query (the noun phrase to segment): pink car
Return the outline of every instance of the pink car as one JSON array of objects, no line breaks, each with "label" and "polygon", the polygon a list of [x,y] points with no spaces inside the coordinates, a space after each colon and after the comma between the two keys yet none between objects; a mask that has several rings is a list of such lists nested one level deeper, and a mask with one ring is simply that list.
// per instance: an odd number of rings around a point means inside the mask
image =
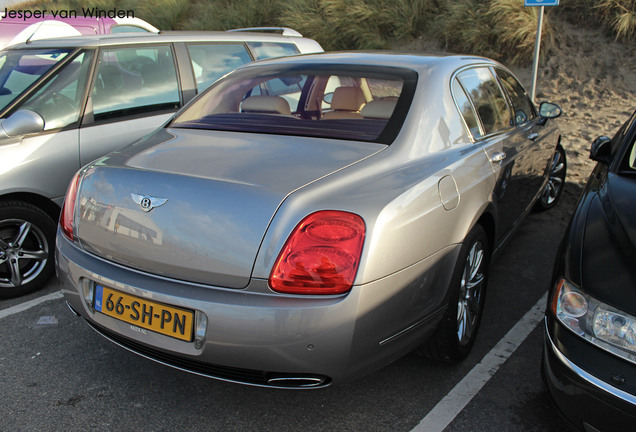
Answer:
[{"label": "pink car", "polygon": [[32,40],[62,37],[67,36],[138,32],[144,32],[159,33],[158,29],[141,19],[132,17],[117,18],[90,16],[85,17],[79,12],[77,17],[65,17],[49,15],[41,15],[41,11],[13,10],[6,9],[0,12],[0,48]]}]

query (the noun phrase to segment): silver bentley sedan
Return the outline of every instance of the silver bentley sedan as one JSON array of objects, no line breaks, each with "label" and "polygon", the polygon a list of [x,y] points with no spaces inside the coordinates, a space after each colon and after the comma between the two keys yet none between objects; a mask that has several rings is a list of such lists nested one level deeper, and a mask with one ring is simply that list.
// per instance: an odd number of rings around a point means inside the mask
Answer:
[{"label": "silver bentley sedan", "polygon": [[481,57],[370,53],[332,53],[263,61],[238,68],[191,102],[160,130],[83,168],[70,183],[58,229],[56,258],[62,289],[70,308],[100,334],[129,350],[166,365],[222,380],[265,387],[320,388],[364,375],[413,350],[441,360],[456,361],[466,356],[475,340],[484,305],[490,259],[533,207],[547,208],[555,204],[563,187],[565,163],[560,133],[554,120],[562,112],[557,105],[543,102],[538,110],[510,71],[498,63]]}]

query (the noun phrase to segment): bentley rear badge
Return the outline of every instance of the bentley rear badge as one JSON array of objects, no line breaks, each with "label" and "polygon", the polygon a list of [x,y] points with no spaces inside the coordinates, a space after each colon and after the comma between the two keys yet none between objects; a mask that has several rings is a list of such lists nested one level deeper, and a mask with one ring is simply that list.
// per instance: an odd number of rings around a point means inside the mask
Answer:
[{"label": "bentley rear badge", "polygon": [[144,212],[150,212],[153,208],[158,207],[166,203],[167,199],[131,193],[132,200],[139,205]]}]

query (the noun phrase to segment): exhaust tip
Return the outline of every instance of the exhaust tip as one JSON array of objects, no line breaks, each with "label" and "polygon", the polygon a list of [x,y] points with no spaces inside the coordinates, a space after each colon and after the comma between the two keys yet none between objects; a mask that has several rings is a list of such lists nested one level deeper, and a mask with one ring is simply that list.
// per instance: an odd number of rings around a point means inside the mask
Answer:
[{"label": "exhaust tip", "polygon": [[289,388],[319,388],[328,386],[330,382],[329,378],[324,376],[274,376],[268,379],[268,384],[274,387]]}]

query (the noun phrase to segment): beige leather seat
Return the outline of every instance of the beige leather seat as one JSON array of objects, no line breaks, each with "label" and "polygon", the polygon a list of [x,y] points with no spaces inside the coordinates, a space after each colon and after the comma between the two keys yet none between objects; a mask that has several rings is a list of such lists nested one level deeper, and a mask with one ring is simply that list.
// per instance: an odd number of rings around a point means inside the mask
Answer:
[{"label": "beige leather seat", "polygon": [[362,109],[360,113],[363,118],[378,119],[389,119],[394,111],[397,101],[398,100],[375,100],[367,103]]},{"label": "beige leather seat", "polygon": [[332,99],[331,106],[332,110],[323,114],[323,119],[335,119],[358,118],[363,118],[360,114],[360,110],[366,101],[363,92],[359,87],[351,86],[343,86],[335,89]]},{"label": "beige leather seat", "polygon": [[283,98],[279,96],[258,95],[256,96],[251,96],[245,99],[241,104],[241,111],[248,113],[257,113],[272,114],[291,115],[290,107],[287,101]]}]

